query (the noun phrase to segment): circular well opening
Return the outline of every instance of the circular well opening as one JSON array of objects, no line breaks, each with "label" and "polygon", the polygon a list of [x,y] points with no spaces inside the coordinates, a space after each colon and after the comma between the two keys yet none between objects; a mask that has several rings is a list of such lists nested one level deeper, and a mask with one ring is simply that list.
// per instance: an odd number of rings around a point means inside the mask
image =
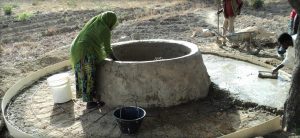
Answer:
[{"label": "circular well opening", "polygon": [[181,44],[164,42],[133,42],[131,43],[127,43],[119,45],[113,47],[114,52],[118,59],[122,61],[146,61],[159,60],[176,58],[184,56],[190,53],[191,49]]}]

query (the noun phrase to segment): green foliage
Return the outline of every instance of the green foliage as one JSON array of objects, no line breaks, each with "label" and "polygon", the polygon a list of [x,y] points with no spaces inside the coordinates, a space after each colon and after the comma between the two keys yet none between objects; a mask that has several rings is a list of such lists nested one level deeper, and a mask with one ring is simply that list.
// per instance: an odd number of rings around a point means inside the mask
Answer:
[{"label": "green foliage", "polygon": [[17,20],[20,21],[25,21],[30,19],[31,16],[32,18],[32,14],[24,12],[25,13],[18,14],[17,16]]},{"label": "green foliage", "polygon": [[251,7],[255,8],[253,9],[258,9],[263,7],[264,5],[264,0],[250,0],[250,3],[249,3]]},{"label": "green foliage", "polygon": [[3,9],[5,15],[11,15],[13,6],[8,4],[9,5],[5,5],[4,4]]}]

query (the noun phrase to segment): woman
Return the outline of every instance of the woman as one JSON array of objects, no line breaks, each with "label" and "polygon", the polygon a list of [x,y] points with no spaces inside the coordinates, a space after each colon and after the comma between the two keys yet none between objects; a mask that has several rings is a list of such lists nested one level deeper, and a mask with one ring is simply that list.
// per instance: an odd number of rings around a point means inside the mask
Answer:
[{"label": "woman", "polygon": [[72,65],[75,71],[76,87],[76,98],[81,98],[82,96],[84,102],[87,102],[86,108],[89,109],[97,107],[99,103],[101,107],[105,104],[102,102],[97,103],[95,98],[96,90],[95,84],[96,76],[96,64],[104,60],[108,56],[114,60],[116,59],[112,51],[110,42],[111,38],[111,31],[117,24],[117,18],[115,12],[108,11],[94,17],[88,21],[78,35],[73,41],[71,48],[71,59]]}]

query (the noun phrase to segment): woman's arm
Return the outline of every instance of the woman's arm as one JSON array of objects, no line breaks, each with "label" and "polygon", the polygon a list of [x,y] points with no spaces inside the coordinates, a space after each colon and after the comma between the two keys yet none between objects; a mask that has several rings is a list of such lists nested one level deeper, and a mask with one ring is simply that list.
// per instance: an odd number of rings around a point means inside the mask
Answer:
[{"label": "woman's arm", "polygon": [[117,59],[113,53],[113,51],[111,47],[110,39],[106,39],[106,41],[104,43],[104,48],[107,55],[113,60],[117,60]]}]

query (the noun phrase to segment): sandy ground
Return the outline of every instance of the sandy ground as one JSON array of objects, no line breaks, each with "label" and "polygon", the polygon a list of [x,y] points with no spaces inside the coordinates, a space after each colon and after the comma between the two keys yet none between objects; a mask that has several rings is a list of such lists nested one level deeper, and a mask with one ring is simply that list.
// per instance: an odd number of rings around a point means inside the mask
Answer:
[{"label": "sandy ground", "polygon": [[[105,10],[114,10],[118,15],[120,24],[112,33],[112,42],[124,41],[134,39],[149,39],[153,38],[185,40],[197,44],[202,52],[217,52],[228,53],[251,58],[266,63],[273,65],[279,64],[281,59],[276,57],[275,50],[275,44],[270,41],[262,43],[264,49],[256,56],[247,54],[246,51],[236,48],[226,47],[220,48],[215,44],[216,36],[210,37],[205,37],[197,33],[191,37],[200,28],[211,28],[217,31],[217,25],[216,6],[210,0],[192,1],[162,1],[158,0],[150,1],[122,1],[122,5],[119,0],[98,2],[93,1],[81,2],[74,0],[70,0],[64,1],[60,0],[44,1],[34,1],[17,2],[1,1],[0,5],[6,3],[10,3],[14,5],[13,16],[5,16],[1,10],[0,23],[0,34],[1,38],[0,49],[0,95],[4,95],[5,91],[13,85],[16,81],[30,73],[52,64],[65,60],[69,58],[69,45],[87,20]],[[241,14],[236,20],[236,31],[250,26],[259,26],[270,32],[274,32],[278,35],[283,32],[287,32],[287,24],[290,8],[289,4],[284,0],[278,0],[276,1],[267,1],[263,9],[254,10],[246,5],[243,9]],[[32,13],[32,17],[26,21],[16,21],[16,15],[23,12]],[[220,16],[220,25],[223,19],[222,16]],[[286,71],[291,72],[288,68]]]}]

